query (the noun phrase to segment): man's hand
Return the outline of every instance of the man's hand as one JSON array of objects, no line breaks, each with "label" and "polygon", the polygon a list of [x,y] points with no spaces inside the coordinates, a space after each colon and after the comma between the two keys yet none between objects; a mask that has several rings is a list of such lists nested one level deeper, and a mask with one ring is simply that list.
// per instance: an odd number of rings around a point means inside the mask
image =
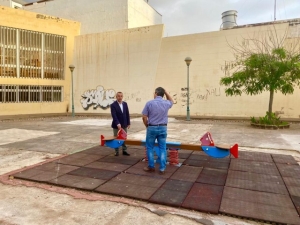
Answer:
[{"label": "man's hand", "polygon": [[119,123],[117,126],[119,130],[121,129],[121,125]]},{"label": "man's hand", "polygon": [[130,125],[128,125],[127,128],[128,130],[130,127]]}]

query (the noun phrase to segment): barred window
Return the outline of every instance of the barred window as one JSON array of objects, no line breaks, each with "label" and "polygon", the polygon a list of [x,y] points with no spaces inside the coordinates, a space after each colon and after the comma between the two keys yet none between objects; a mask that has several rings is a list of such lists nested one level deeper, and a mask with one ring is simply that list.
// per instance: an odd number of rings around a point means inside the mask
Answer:
[{"label": "barred window", "polygon": [[16,71],[17,65],[17,29],[5,27],[0,27],[0,77],[17,77],[17,69]]},{"label": "barred window", "polygon": [[0,26],[0,77],[9,77],[39,79],[57,79],[61,80],[64,79],[65,53],[65,37],[63,36],[32,31],[12,28]]},{"label": "barred window", "polygon": [[20,43],[20,77],[29,78],[41,78],[41,72],[42,50],[42,33],[34,32],[32,31],[20,30],[20,39],[19,37]]},{"label": "barred window", "polygon": [[30,98],[30,102],[40,102],[40,96],[41,92],[40,90],[40,86],[30,86],[29,92]]},{"label": "barred window", "polygon": [[18,95],[19,93],[19,102],[23,103],[24,102],[29,102],[29,86],[19,86]]},{"label": "barred window", "polygon": [[63,79],[65,61],[64,60],[64,38],[60,36],[57,35],[45,34],[45,42],[44,59],[45,78],[52,79]]},{"label": "barred window", "polygon": [[52,98],[52,87],[50,86],[46,86],[42,87],[42,97],[44,102],[51,102]]},{"label": "barred window", "polygon": [[16,85],[0,85],[0,103],[14,103],[45,102],[62,102],[62,98],[63,88],[60,86],[50,86]]}]

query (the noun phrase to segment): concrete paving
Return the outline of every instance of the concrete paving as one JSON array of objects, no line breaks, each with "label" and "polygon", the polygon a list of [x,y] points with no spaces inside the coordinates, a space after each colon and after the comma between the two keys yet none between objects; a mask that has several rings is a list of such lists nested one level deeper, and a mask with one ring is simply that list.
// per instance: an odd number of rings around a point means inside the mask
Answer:
[{"label": "concrete paving", "polygon": [[[40,118],[2,121],[0,124],[0,152],[1,160],[0,173],[6,175],[17,169],[24,169],[25,166],[30,166],[58,156],[80,152],[98,145],[100,133],[106,136],[112,136],[112,131],[109,118],[75,117]],[[199,139],[207,130],[211,133],[215,143],[226,144],[238,143],[240,147],[240,151],[251,152],[262,152],[272,154],[292,155],[299,165],[300,153],[300,123],[292,123],[290,129],[278,130],[262,130],[251,127],[248,121],[228,121],[198,120],[186,121],[170,118],[168,126],[168,141],[176,141],[195,144],[199,143]],[[145,138],[145,129],[140,118],[134,118],[127,138],[140,140]],[[256,224],[246,220],[228,217],[212,217],[208,220],[218,224],[226,224],[228,219],[232,222],[228,224]],[[196,214],[200,220],[204,218],[203,214],[197,212]],[[5,182],[3,177],[3,183],[9,184],[9,182]]]}]

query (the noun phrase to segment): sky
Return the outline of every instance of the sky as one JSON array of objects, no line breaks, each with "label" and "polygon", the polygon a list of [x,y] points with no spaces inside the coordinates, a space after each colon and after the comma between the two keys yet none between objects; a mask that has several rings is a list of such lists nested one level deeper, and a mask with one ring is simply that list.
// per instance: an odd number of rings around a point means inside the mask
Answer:
[{"label": "sky", "polygon": [[[165,36],[173,36],[214,31],[218,31],[222,23],[222,13],[229,10],[237,10],[237,24],[241,25],[266,22],[274,21],[274,10],[275,0],[148,0],[148,4],[152,6],[157,11],[162,15],[162,21],[165,26]],[[282,20],[300,18],[300,0],[276,0],[276,20]]]},{"label": "sky", "polygon": [[[162,15],[162,21],[165,25],[165,36],[174,36],[197,33],[200,33],[212,31],[217,31],[220,29],[222,22],[222,13],[229,10],[234,10],[238,11],[237,16],[237,24],[241,25],[266,22],[274,21],[274,6],[276,1],[276,20],[282,20],[300,18],[300,0],[152,0],[148,0],[148,4],[152,6],[157,11]],[[35,0],[24,0],[27,2],[32,2]]]}]

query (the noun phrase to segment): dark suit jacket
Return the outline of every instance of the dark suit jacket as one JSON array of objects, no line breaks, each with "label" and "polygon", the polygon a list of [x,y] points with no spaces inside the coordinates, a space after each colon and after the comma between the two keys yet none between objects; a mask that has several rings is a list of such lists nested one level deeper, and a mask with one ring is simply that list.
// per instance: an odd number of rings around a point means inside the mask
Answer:
[{"label": "dark suit jacket", "polygon": [[111,127],[117,129],[117,125],[120,124],[122,128],[127,128],[128,125],[130,125],[130,119],[128,106],[126,102],[122,102],[123,108],[123,114],[122,112],[118,102],[116,101],[110,105],[111,113],[113,119]]}]

